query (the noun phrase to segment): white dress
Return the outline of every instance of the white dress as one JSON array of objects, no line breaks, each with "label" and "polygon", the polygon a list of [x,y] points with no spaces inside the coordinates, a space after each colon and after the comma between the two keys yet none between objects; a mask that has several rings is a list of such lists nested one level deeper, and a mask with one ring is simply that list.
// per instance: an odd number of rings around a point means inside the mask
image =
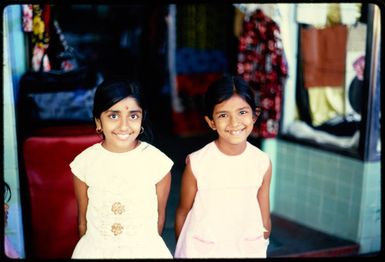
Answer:
[{"label": "white dress", "polygon": [[155,185],[171,170],[173,163],[166,155],[153,146],[145,142],[141,142],[135,149],[124,153],[114,153],[104,149],[99,142],[86,149],[76,157],[70,165],[73,174],[88,185],[88,196],[89,200],[86,214],[87,222],[87,230],[75,247],[72,258],[172,258],[171,254],[158,232],[158,225],[157,198]]},{"label": "white dress", "polygon": [[192,208],[188,214],[180,234],[175,251],[175,258],[244,258],[248,257],[265,258],[268,242],[263,236],[263,227],[262,218],[257,197],[258,190],[262,183],[263,177],[270,163],[269,156],[248,142],[245,150],[242,154],[235,156],[224,155],[217,147],[215,142],[211,142],[201,149],[189,155],[192,171],[197,181],[198,190]]}]

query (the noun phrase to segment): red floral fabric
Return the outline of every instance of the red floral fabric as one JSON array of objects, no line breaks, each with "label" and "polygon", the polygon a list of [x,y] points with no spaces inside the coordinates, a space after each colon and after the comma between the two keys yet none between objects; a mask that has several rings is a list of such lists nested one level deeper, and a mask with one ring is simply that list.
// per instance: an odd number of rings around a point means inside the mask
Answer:
[{"label": "red floral fabric", "polygon": [[281,39],[279,26],[259,9],[244,20],[242,32],[239,39],[239,49],[237,67],[237,73],[243,77],[255,91],[256,99],[262,110],[259,120],[255,126],[252,135],[256,137],[264,137],[262,138],[274,137],[278,134],[279,126],[279,122],[281,115],[281,105],[284,83],[288,73],[288,68]]}]

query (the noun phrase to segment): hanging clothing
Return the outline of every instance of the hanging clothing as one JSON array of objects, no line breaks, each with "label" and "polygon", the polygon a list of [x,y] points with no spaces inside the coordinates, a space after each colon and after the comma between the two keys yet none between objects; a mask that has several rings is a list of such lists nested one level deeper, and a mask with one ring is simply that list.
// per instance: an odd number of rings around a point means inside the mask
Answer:
[{"label": "hanging clothing", "polygon": [[176,18],[177,48],[188,48],[212,50],[220,50],[225,52],[229,49],[228,30],[232,25],[232,21],[227,18],[232,10],[231,6],[210,4],[185,4],[177,6]]},{"label": "hanging clothing", "polygon": [[313,126],[318,126],[331,119],[344,114],[345,107],[344,100],[344,89],[342,86],[338,87],[331,87],[324,86],[320,87],[313,87],[308,89],[309,100],[310,108],[310,112]]},{"label": "hanging clothing", "polygon": [[281,115],[281,105],[283,89],[285,80],[288,74],[288,67],[284,52],[280,34],[280,29],[277,23],[267,16],[258,8],[250,17],[246,16],[243,23],[242,32],[239,41],[239,49],[237,67],[237,73],[243,77],[255,91],[257,102],[261,106],[262,112],[252,134],[254,136],[266,138],[276,136],[279,128],[279,122]]},{"label": "hanging clothing", "polygon": [[22,21],[23,27],[23,31],[26,32],[32,32],[33,22],[32,23],[33,15],[33,11],[32,4],[23,4],[22,6],[23,18],[22,16],[23,23]]},{"label": "hanging clothing", "polygon": [[173,132],[185,136],[191,136],[204,134],[210,132],[210,130],[202,115],[202,108],[204,94],[210,84],[220,77],[221,73],[213,72],[215,73],[199,73],[181,74],[176,76],[176,88],[183,110],[180,112],[174,110],[172,113],[173,123]]},{"label": "hanging clothing", "polygon": [[205,92],[208,86],[215,80],[225,73],[229,72],[229,65],[234,63],[236,52],[233,56],[234,58],[231,64],[231,55],[229,55],[229,50],[237,50],[231,45],[236,43],[231,41],[234,37],[229,29],[232,25],[230,17],[233,13],[232,6],[204,5],[188,4],[186,5],[178,5],[176,10],[171,9],[175,15],[175,23],[173,18],[169,18],[169,58],[172,63],[170,63],[170,78],[172,98],[172,106],[173,132],[178,135],[187,136],[202,134],[206,134],[211,131],[204,120],[202,112],[203,98]]},{"label": "hanging clothing", "polygon": [[301,36],[301,62],[303,66],[304,82],[305,88],[310,88],[316,86],[337,86],[339,87],[344,85],[347,44],[347,35],[348,31],[346,25],[338,25],[320,29],[312,27],[308,28],[301,28],[300,34]]},{"label": "hanging clothing", "polygon": [[[45,54],[47,49],[48,49],[50,36],[49,35],[49,27],[51,15],[50,9],[50,5],[32,5],[33,11],[33,15],[32,42],[33,46],[32,51],[32,67],[33,71],[40,71],[38,70],[46,71],[51,71],[51,66],[48,58]],[[41,65],[43,68],[41,69]]]},{"label": "hanging clothing", "polygon": [[347,25],[353,25],[357,23],[361,15],[362,3],[313,3],[297,3],[296,6],[296,19],[297,23],[312,25],[318,27],[322,27],[333,24],[337,23],[341,23]]}]

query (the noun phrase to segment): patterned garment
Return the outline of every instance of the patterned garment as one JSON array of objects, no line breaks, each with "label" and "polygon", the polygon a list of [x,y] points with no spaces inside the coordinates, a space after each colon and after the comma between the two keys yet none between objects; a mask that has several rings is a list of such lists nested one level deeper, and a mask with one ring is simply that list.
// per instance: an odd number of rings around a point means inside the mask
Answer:
[{"label": "patterned garment", "polygon": [[176,19],[177,48],[182,48],[189,47],[187,48],[227,51],[229,46],[228,36],[230,27],[232,26],[231,20],[227,19],[232,6],[212,4],[184,4],[177,6]]},{"label": "patterned garment", "polygon": [[[40,6],[42,5],[32,5],[33,10],[32,41],[33,46],[32,50],[32,69],[35,71],[43,70],[41,71],[51,71],[51,66],[48,57],[44,55],[49,45],[49,32],[50,10],[50,6],[48,5]],[[42,69],[39,68],[43,65]],[[41,62],[43,58],[43,63]]]},{"label": "patterned garment", "polygon": [[255,91],[256,99],[262,110],[260,118],[253,131],[252,136],[267,138],[276,136],[279,129],[279,122],[281,115],[281,103],[284,84],[286,78],[288,74],[288,67],[284,52],[280,34],[279,26],[259,9],[244,19],[242,31],[239,41],[239,50],[237,68],[237,73],[243,77]]},{"label": "patterned garment", "polygon": [[33,22],[32,23],[33,15],[33,9],[31,4],[24,4],[23,6],[22,4],[22,9],[23,15],[22,20],[23,18],[23,28],[24,32],[32,32]]}]

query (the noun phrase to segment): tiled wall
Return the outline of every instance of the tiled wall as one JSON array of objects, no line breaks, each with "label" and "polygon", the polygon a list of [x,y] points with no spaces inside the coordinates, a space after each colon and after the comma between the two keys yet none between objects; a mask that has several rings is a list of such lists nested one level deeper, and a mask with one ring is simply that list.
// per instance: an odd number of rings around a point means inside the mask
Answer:
[{"label": "tiled wall", "polygon": [[364,177],[363,184],[364,188],[361,201],[361,206],[360,213],[361,221],[358,233],[358,239],[361,244],[360,252],[370,252],[382,249],[381,248],[381,179],[381,168],[380,161],[376,163],[369,163],[365,164],[364,169]]},{"label": "tiled wall", "polygon": [[381,167],[380,162],[371,163],[329,152],[278,139],[274,139],[263,143],[263,150],[273,156],[273,176],[271,192],[272,212],[309,227],[359,243],[361,247],[360,253],[366,253],[380,250],[381,230],[380,224],[381,220],[380,215],[381,208],[380,197],[380,171]]}]

